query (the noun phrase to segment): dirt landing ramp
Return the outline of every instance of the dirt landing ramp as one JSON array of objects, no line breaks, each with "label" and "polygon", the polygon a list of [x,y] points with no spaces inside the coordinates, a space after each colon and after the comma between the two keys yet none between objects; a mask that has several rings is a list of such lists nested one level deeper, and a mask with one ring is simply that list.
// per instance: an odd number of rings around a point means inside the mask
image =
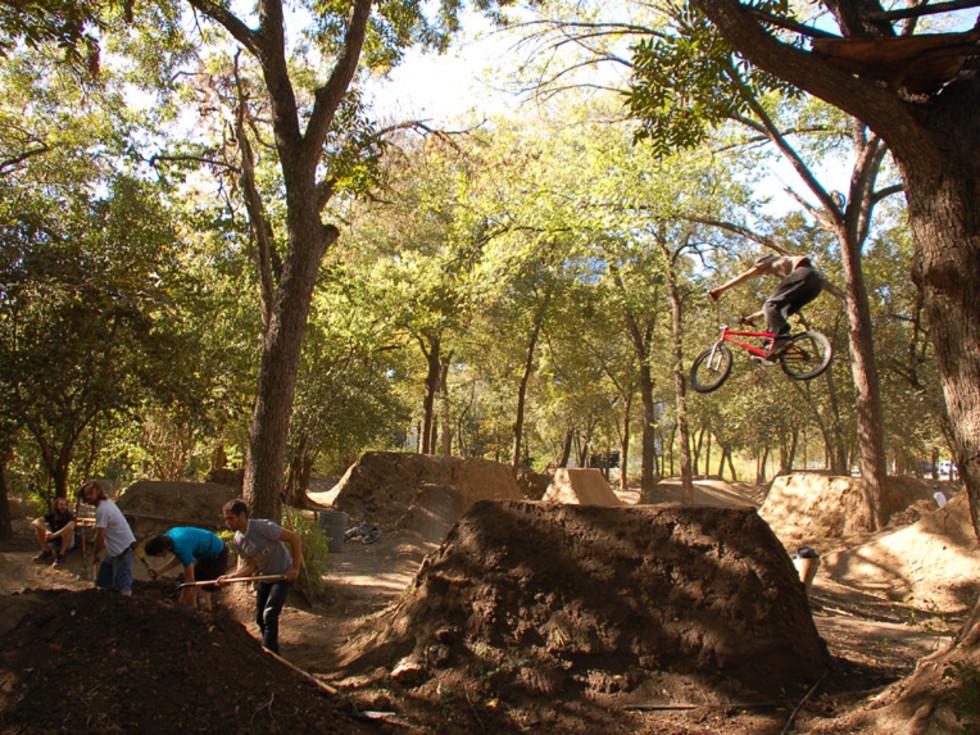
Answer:
[{"label": "dirt landing ramp", "polygon": [[546,503],[566,504],[597,505],[611,507],[623,505],[615,494],[598,469],[573,469],[559,468],[555,472],[551,482],[542,499]]},{"label": "dirt landing ramp", "polygon": [[[813,546],[820,553],[849,544],[864,543],[870,523],[867,513],[862,479],[848,476],[832,476],[812,473],[777,476],[759,512],[791,553],[803,545]],[[938,484],[906,477],[888,477],[885,487],[891,512],[889,523],[894,526],[911,524],[936,507],[932,495]]]},{"label": "dirt landing ramp", "polygon": [[891,599],[901,600],[910,598],[912,605],[937,608],[947,612],[968,611],[976,601],[980,588],[980,552],[971,520],[968,499],[965,492],[961,492],[943,507],[935,510],[914,524],[890,533],[880,534],[867,543],[855,548],[827,555],[822,564],[823,572],[840,581],[860,586],[872,585],[887,589]]},{"label": "dirt landing ramp", "polygon": [[137,537],[152,532],[160,533],[174,526],[196,526],[214,530],[223,530],[222,508],[225,503],[239,496],[239,491],[227,486],[210,483],[140,481],[130,486],[118,499],[117,504],[131,522]]},{"label": "dirt landing ramp", "polygon": [[330,493],[332,506],[359,520],[366,515],[370,523],[381,526],[385,533],[400,529],[417,532],[427,539],[440,542],[455,522],[474,502],[490,499],[518,499],[522,494],[510,466],[484,460],[443,457],[404,453],[368,452],[352,465]]},{"label": "dirt landing ramp", "polygon": [[397,682],[412,689],[411,696],[439,703],[439,691],[463,692],[469,701],[501,701],[514,708],[614,707],[631,703],[749,701],[794,699],[827,670],[831,661],[816,631],[797,572],[775,536],[753,509],[665,506],[611,507],[510,502],[478,502],[458,521],[441,547],[426,558],[408,592],[374,623],[374,630],[349,643],[344,653],[346,671],[383,682],[391,669],[405,674]]}]

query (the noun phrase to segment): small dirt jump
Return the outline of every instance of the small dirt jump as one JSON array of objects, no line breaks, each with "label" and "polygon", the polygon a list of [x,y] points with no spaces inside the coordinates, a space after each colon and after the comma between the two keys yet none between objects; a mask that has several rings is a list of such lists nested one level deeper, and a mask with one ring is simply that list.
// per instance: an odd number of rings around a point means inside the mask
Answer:
[{"label": "small dirt jump", "polygon": [[558,468],[555,473],[542,499],[544,503],[596,505],[613,507],[623,505],[598,469],[591,468],[583,469],[574,469]]}]

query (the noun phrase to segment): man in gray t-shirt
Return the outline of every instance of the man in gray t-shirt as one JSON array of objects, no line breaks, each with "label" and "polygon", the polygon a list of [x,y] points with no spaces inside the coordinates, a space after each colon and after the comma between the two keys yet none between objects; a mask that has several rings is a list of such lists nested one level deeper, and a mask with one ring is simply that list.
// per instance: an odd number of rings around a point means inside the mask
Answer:
[{"label": "man in gray t-shirt", "polygon": [[284,580],[258,581],[256,589],[256,622],[262,634],[263,646],[274,653],[278,653],[278,623],[280,614],[292,583],[296,579],[302,559],[302,543],[298,534],[267,519],[250,519],[248,507],[244,500],[236,499],[226,504],[223,509],[224,520],[227,528],[235,532],[233,544],[239,556],[238,567],[230,574],[219,577],[216,581],[220,585],[234,578],[252,576],[257,572],[262,575],[284,575]]}]

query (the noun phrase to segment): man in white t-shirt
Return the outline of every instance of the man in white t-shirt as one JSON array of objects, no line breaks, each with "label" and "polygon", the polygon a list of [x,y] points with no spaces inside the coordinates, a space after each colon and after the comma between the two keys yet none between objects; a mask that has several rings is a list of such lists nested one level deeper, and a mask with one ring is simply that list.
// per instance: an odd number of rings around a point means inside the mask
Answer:
[{"label": "man in white t-shirt", "polygon": [[136,539],[121,510],[109,498],[97,481],[88,481],[82,485],[80,493],[84,502],[95,506],[95,523],[96,533],[93,551],[93,563],[99,563],[102,552],[106,554],[97,571],[95,583],[97,588],[106,589],[114,588],[126,596],[131,596],[133,584],[132,569]]}]

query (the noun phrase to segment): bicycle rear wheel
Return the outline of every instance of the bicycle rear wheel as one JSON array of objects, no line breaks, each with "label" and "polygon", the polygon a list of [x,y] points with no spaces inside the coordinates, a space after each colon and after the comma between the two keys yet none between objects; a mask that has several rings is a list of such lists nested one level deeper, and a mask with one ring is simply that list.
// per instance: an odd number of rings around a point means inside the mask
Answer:
[{"label": "bicycle rear wheel", "polygon": [[713,391],[720,387],[728,377],[731,371],[733,363],[733,357],[730,349],[725,344],[719,344],[704,351],[695,359],[690,372],[690,384],[695,391],[705,393]]},{"label": "bicycle rear wheel", "polygon": [[807,331],[791,337],[790,343],[783,353],[779,354],[779,362],[785,374],[794,380],[809,380],[822,374],[830,364],[833,352],[828,338],[820,332],[812,331]]}]

